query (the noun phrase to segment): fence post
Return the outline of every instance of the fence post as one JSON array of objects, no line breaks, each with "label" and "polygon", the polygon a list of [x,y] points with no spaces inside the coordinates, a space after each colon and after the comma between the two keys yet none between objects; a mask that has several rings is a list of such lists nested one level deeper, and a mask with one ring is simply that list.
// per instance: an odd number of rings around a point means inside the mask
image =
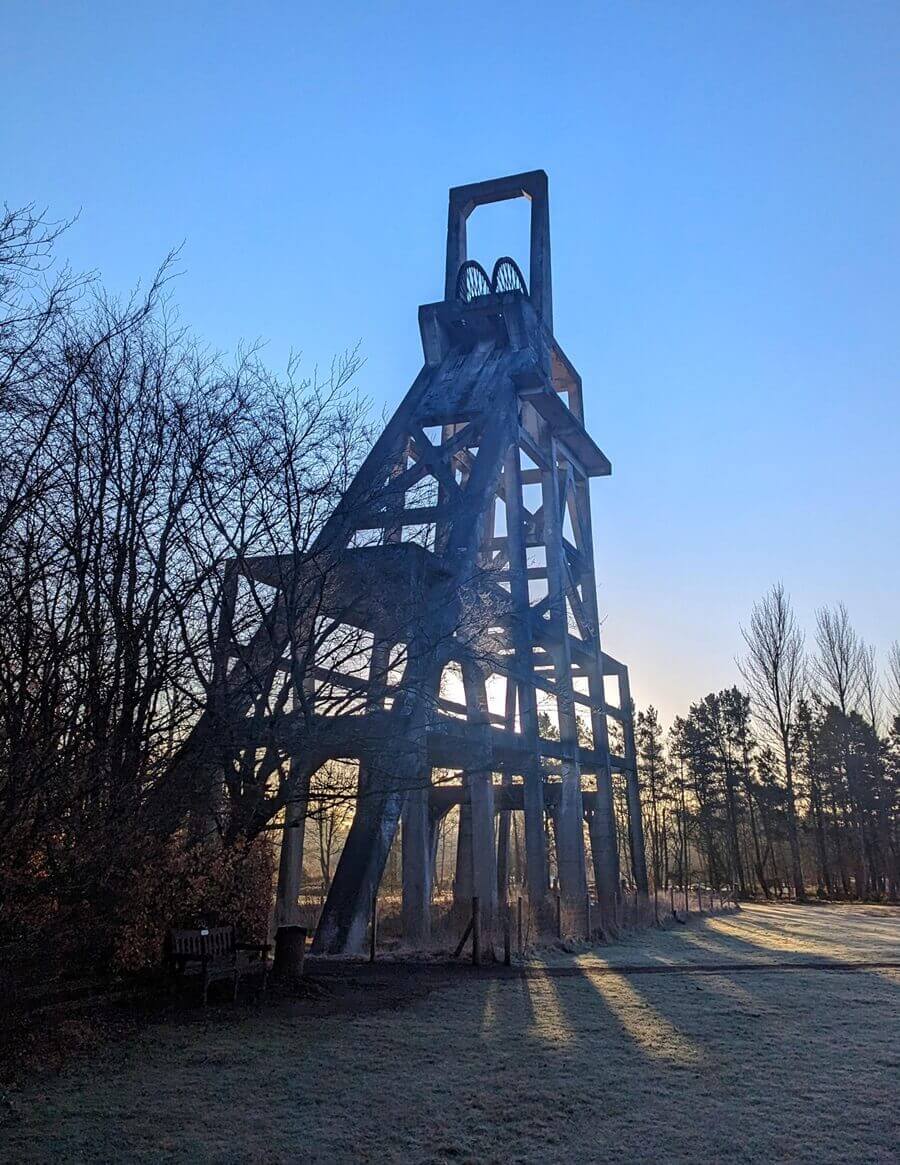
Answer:
[{"label": "fence post", "polygon": [[521,959],[524,955],[523,932],[523,901],[520,895],[517,900],[517,946],[518,954]]},{"label": "fence post", "polygon": [[703,910],[702,901],[702,887],[698,882],[697,890],[697,894],[698,912],[702,914]]},{"label": "fence post", "polygon": [[655,923],[658,927],[660,923],[658,904],[658,889],[654,884],[654,911]]},{"label": "fence post", "polygon": [[476,895],[472,900],[472,921],[473,925],[472,936],[472,958],[474,966],[479,966],[481,962],[481,932],[480,903],[479,899]]},{"label": "fence post", "polygon": [[674,885],[670,884],[670,895],[671,911],[673,918],[676,916],[675,899],[675,892]]},{"label": "fence post", "polygon": [[686,918],[690,912],[689,907],[689,897],[688,888],[686,884],[683,888],[684,904]]},{"label": "fence post", "polygon": [[376,959],[377,927],[377,893],[372,899],[370,929],[370,939],[369,962],[374,963]]},{"label": "fence post", "polygon": [[561,903],[561,896],[557,891],[556,898],[556,922],[557,938],[562,940],[562,926]]}]

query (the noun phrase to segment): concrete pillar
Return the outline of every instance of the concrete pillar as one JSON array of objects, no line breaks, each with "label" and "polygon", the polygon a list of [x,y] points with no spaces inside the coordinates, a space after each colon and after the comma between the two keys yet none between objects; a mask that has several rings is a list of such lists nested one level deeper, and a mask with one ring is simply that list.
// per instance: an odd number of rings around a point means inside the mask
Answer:
[{"label": "concrete pillar", "polygon": [[[511,810],[505,806],[498,814],[497,843],[497,886],[498,904],[505,906],[508,901],[510,832],[511,824]],[[510,733],[515,731],[517,697],[515,680],[507,676],[505,688],[504,726]],[[502,776],[502,784],[504,791],[512,789],[512,775],[505,771]]]},{"label": "concrete pillar", "polygon": [[[538,716],[534,684],[530,630],[526,620],[517,617],[511,621],[516,664],[520,678],[517,683],[518,705],[522,732],[528,741],[533,757],[523,770],[523,803],[525,840],[526,886],[532,908],[537,909],[545,900],[547,892],[547,856],[544,826],[544,783],[538,755]],[[504,460],[503,479],[507,512],[507,536],[509,549],[511,593],[515,604],[522,612],[529,608],[527,548],[524,531],[525,511],[523,500],[519,449],[516,442],[507,449]]]},{"label": "concrete pillar", "polygon": [[[311,950],[315,954],[354,954],[363,950],[371,909],[408,795],[422,789],[421,773],[426,772],[426,704],[422,693],[437,692],[441,669],[418,635],[410,637],[410,657],[405,678],[408,688],[395,699],[392,709],[394,729],[389,738],[391,744],[378,754],[379,759],[360,764],[360,782],[355,814],[323,909]],[[387,653],[373,650],[372,678],[385,675]],[[427,856],[428,822],[428,803],[426,798],[422,834],[424,838],[423,849]]]},{"label": "concrete pillar", "polygon": [[488,946],[495,922],[497,903],[497,871],[494,826],[494,796],[491,770],[482,769],[468,774],[471,803],[472,869],[473,894],[479,897],[482,929]]},{"label": "concrete pillar", "polygon": [[598,900],[606,923],[613,918],[619,891],[619,872],[617,838],[611,776],[608,768],[597,772],[597,792],[594,810],[589,821],[592,863],[594,871]]},{"label": "concrete pillar", "polygon": [[587,890],[585,864],[583,825],[583,805],[579,765],[563,762],[560,802],[554,819],[557,850],[557,863],[561,893],[569,902],[583,904]]},{"label": "concrete pillar", "polygon": [[429,834],[429,850],[432,893],[433,889],[437,866],[439,833],[443,814],[430,807],[428,824]]},{"label": "concrete pillar", "polygon": [[573,759],[563,761],[560,799],[556,819],[557,861],[561,894],[568,902],[582,906],[587,890],[583,832],[583,805],[580,767],[578,761],[578,729],[574,700],[566,598],[568,582],[561,519],[563,499],[560,491],[557,443],[552,436],[548,443],[548,468],[542,472],[542,492],[550,611],[559,642],[551,648],[557,692],[556,705],[560,742],[570,749]]},{"label": "concrete pillar", "polygon": [[[497,886],[498,904],[505,905],[508,900],[509,866],[510,833],[511,827],[511,811],[505,807],[498,812],[497,841]],[[504,788],[509,788],[512,782],[509,774],[504,774],[503,781]]]},{"label": "concrete pillar", "polygon": [[548,889],[548,867],[545,822],[544,788],[543,775],[536,761],[523,775],[523,797],[525,844],[526,885],[529,901],[533,909],[538,909],[546,898]]},{"label": "concrete pillar", "polygon": [[468,778],[464,775],[464,795],[459,810],[455,875],[453,886],[453,895],[454,905],[464,912],[469,909],[474,891],[472,849],[472,813],[468,783]]},{"label": "concrete pillar", "polygon": [[471,817],[472,892],[479,899],[481,923],[488,945],[493,931],[496,914],[497,892],[497,870],[494,825],[494,801],[490,725],[485,678],[480,669],[470,663],[463,662],[462,667],[469,732],[471,762],[465,771]]},{"label": "concrete pillar", "polygon": [[430,770],[426,768],[420,776],[420,787],[409,790],[403,812],[402,845],[402,894],[403,935],[405,943],[419,945],[425,943],[430,939],[430,910],[433,866],[432,855],[432,834],[429,802]]},{"label": "concrete pillar", "polygon": [[322,912],[311,949],[312,954],[353,954],[361,952],[364,946],[373,896],[377,893],[384,868],[400,819],[407,789],[412,780],[412,773],[405,776],[396,769],[391,773],[370,769],[360,765],[360,791],[353,820]]},{"label": "concrete pillar", "polygon": [[301,802],[292,802],[285,806],[282,833],[282,851],[278,861],[278,886],[275,896],[275,926],[296,926],[299,922],[297,904],[303,879],[303,842],[306,823],[306,798]]},{"label": "concrete pillar", "polygon": [[530,284],[530,298],[548,331],[553,331],[549,204],[546,174],[541,171],[536,174],[529,192],[531,207],[529,280]]}]

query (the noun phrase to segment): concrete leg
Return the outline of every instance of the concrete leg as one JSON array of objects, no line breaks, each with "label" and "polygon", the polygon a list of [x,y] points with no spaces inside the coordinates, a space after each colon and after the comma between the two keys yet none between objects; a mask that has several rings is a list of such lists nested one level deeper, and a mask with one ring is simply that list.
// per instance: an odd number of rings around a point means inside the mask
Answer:
[{"label": "concrete leg", "polygon": [[494,828],[494,795],[491,771],[481,770],[468,774],[471,799],[472,843],[472,869],[473,893],[479,897],[482,929],[486,939],[485,946],[489,945],[496,917],[497,899],[497,871]]},{"label": "concrete leg", "polygon": [[301,887],[306,814],[310,775],[308,771],[304,771],[298,760],[291,758],[291,777],[298,782],[297,799],[286,805],[280,856],[274,920],[275,930],[279,926],[296,925],[298,921],[297,904]]},{"label": "concrete leg", "polygon": [[464,777],[465,790],[464,799],[460,805],[457,844],[455,876],[453,887],[454,906],[465,912],[470,908],[473,894],[472,833],[472,811],[468,778]]},{"label": "concrete leg", "polygon": [[559,809],[555,818],[558,868],[561,894],[568,902],[580,905],[584,902],[587,889],[585,866],[583,826],[583,808],[580,771],[578,764],[564,763]]},{"label": "concrete leg", "polygon": [[[498,817],[497,840],[497,887],[498,903],[505,905],[508,900],[509,866],[510,835],[511,829],[511,810],[505,809],[499,812]],[[508,787],[511,783],[509,776],[504,776],[504,786]]]},{"label": "concrete leg", "polygon": [[355,954],[363,950],[373,896],[377,891],[400,818],[407,788],[412,781],[385,774],[365,773],[361,765],[360,778],[362,795],[358,797],[356,811],[320,919],[311,950],[312,954]]},{"label": "concrete leg", "polygon": [[548,887],[548,865],[542,773],[536,767],[524,775],[523,800],[525,837],[526,885],[531,908],[537,910],[546,899]]},{"label": "concrete leg", "polygon": [[433,893],[435,874],[437,868],[438,852],[438,845],[441,823],[443,815],[432,809],[429,813],[429,845],[431,880]]},{"label": "concrete leg", "polygon": [[301,883],[305,822],[302,814],[297,812],[293,806],[288,806],[282,834],[274,917],[274,928],[298,924],[298,901]]},{"label": "concrete leg", "polygon": [[589,830],[593,866],[598,900],[603,916],[604,925],[609,926],[614,918],[618,891],[619,874],[616,831],[610,774],[600,771],[597,775],[597,790],[596,807],[590,817]]},{"label": "concrete leg", "polygon": [[426,770],[421,776],[421,787],[408,791],[403,812],[402,852],[403,906],[403,933],[405,942],[418,945],[427,942],[430,937],[430,910],[432,879],[432,834],[429,804],[429,787],[430,771]]}]

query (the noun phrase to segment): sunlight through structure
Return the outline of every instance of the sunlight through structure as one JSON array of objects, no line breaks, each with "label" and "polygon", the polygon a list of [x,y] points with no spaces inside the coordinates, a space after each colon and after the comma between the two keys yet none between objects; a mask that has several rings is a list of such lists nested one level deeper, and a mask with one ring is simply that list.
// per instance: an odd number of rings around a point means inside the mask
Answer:
[{"label": "sunlight through structure", "polygon": [[646,1055],[652,1059],[685,1066],[696,1064],[700,1061],[700,1049],[682,1032],[656,1010],[631,984],[626,977],[618,975],[593,975],[587,974],[587,978],[606,1006],[627,1033]]},{"label": "sunlight through structure", "polygon": [[532,1014],[532,1024],[526,1033],[548,1044],[571,1044],[575,1037],[575,1030],[562,1005],[556,984],[550,977],[545,978],[531,978],[527,980],[527,988],[529,995]]}]

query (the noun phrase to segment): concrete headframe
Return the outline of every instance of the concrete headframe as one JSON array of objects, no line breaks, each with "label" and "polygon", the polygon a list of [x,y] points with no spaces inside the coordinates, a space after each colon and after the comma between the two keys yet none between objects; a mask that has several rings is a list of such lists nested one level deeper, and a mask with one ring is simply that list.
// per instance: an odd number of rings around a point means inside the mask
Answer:
[{"label": "concrete headframe", "polygon": [[[235,761],[263,805],[272,776],[289,762],[290,775],[277,787],[285,823],[279,878],[278,918],[291,922],[300,890],[304,829],[312,775],[329,759],[357,760],[360,774],[355,814],[319,920],[314,950],[325,953],[357,952],[364,941],[371,904],[402,820],[404,936],[418,944],[430,935],[436,840],[442,818],[458,806],[459,827],[454,894],[459,907],[477,897],[488,923],[508,899],[511,815],[523,815],[525,893],[539,918],[549,890],[549,819],[561,896],[568,904],[585,909],[591,865],[600,919],[613,920],[621,883],[613,773],[623,775],[627,797],[628,845],[634,882],[647,890],[628,668],[601,649],[589,482],[611,474],[610,462],[585,428],[581,378],[553,335],[548,181],[540,170],[450,189],[444,299],[418,307],[424,364],[307,554],[235,560],[229,567],[217,665],[221,682],[182,753],[183,779],[212,788]],[[511,258],[498,259],[491,277],[467,258],[466,223],[477,206],[520,197],[529,198],[531,211],[529,287]],[[314,640],[318,616],[370,639],[371,647],[350,671]],[[248,639],[232,619],[241,580],[275,596]],[[481,652],[465,624],[474,580],[490,611],[490,653]],[[443,682],[448,668],[461,676],[465,702],[450,699]],[[398,679],[393,652],[406,644],[405,663]],[[546,707],[556,719],[556,733],[542,733]],[[605,679],[616,682],[615,703],[606,695]],[[489,697],[502,690],[502,711]],[[347,712],[347,692],[360,706]]]}]

